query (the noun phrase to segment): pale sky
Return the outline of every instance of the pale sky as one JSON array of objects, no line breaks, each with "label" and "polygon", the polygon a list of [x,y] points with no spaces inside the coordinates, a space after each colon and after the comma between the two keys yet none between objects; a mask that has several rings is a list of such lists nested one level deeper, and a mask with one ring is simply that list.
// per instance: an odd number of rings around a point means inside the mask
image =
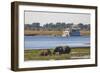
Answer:
[{"label": "pale sky", "polygon": [[34,11],[36,12],[32,11],[25,11],[25,24],[31,24],[35,22],[39,22],[41,25],[42,26],[47,23],[54,23],[59,22],[72,23],[76,24],[81,23],[86,24],[90,24],[90,14],[80,13],[82,14],[78,13],[63,13],[59,12],[61,13],[53,12],[40,12],[36,11],[38,12]]}]

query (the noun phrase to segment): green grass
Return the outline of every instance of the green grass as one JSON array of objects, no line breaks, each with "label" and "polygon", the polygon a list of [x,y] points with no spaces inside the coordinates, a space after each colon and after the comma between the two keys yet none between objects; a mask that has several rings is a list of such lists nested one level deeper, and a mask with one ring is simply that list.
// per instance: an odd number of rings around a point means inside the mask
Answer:
[{"label": "green grass", "polygon": [[[84,60],[83,56],[90,56],[90,48],[72,48],[70,53],[69,54],[55,55],[51,54],[53,55],[44,56],[40,56],[40,53],[44,50],[24,50],[24,58],[25,62],[27,60],[59,60],[72,59],[79,59],[76,57],[80,57],[81,60],[83,58]],[[51,49],[49,50],[53,52],[53,49]],[[71,58],[74,57],[76,58]],[[45,51],[46,51],[46,50],[45,49]]]}]

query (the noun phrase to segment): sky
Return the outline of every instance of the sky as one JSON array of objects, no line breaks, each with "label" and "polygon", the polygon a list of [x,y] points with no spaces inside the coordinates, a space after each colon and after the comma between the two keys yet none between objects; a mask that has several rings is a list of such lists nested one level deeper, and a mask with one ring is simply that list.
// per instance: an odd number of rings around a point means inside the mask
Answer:
[{"label": "sky", "polygon": [[60,12],[46,12],[32,11],[25,11],[24,15],[25,13],[24,17],[25,15],[25,18],[24,23],[27,24],[31,24],[37,22],[39,22],[41,26],[42,26],[47,23],[55,23],[59,22],[72,23],[76,24],[81,23],[86,24],[90,24],[90,14],[82,13],[74,13]]}]

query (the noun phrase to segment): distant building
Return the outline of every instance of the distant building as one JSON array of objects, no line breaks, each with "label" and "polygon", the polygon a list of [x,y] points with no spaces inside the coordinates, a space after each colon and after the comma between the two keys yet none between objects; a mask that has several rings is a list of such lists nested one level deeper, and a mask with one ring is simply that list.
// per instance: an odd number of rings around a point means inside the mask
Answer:
[{"label": "distant building", "polygon": [[73,25],[70,32],[70,36],[80,36],[80,28],[79,27],[74,25],[74,27]]}]

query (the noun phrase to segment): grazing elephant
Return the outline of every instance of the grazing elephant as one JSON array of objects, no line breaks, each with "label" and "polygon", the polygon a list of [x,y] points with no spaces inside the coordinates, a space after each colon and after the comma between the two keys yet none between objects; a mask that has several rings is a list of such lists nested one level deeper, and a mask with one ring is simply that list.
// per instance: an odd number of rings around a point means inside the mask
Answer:
[{"label": "grazing elephant", "polygon": [[53,55],[54,54],[59,54],[59,55],[63,53],[63,47],[61,46],[57,47],[54,49]]},{"label": "grazing elephant", "polygon": [[58,47],[56,47],[53,52],[53,54],[60,54],[58,55],[63,54],[69,54],[71,52],[71,48],[67,46],[64,47],[60,46]]},{"label": "grazing elephant", "polygon": [[63,53],[68,54],[71,52],[71,48],[67,46],[66,45],[63,49]]},{"label": "grazing elephant", "polygon": [[46,50],[41,52],[40,55],[41,56],[47,56],[52,54],[50,50],[48,49]]}]

